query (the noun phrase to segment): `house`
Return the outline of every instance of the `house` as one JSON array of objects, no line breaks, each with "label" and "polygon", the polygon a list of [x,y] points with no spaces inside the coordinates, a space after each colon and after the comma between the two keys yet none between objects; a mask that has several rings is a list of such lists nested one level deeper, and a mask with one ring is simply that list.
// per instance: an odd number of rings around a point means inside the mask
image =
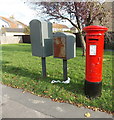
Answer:
[{"label": "house", "polygon": [[27,25],[23,24],[22,22],[18,21],[12,16],[9,18],[5,18],[7,17],[0,16],[0,44],[9,44],[22,43],[23,42],[22,37],[23,34],[24,36],[26,31]]},{"label": "house", "polygon": [[60,31],[58,32],[70,31],[69,27],[65,25],[61,24],[53,23],[52,25],[53,29],[53,33],[54,32]]},{"label": "house", "polygon": [[3,36],[10,36],[21,35],[25,35],[25,30],[24,30],[27,26],[19,21],[18,21],[12,16],[9,18],[4,17],[0,16],[0,35]]}]

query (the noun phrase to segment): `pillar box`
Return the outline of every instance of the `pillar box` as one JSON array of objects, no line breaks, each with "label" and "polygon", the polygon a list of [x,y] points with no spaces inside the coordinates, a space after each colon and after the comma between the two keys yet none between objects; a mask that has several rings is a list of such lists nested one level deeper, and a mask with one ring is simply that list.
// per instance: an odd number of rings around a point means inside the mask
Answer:
[{"label": "pillar box", "polygon": [[87,32],[86,33],[86,73],[85,77],[86,75],[85,86],[85,93],[87,97],[91,97],[95,98],[96,97],[101,96],[102,82],[102,65],[103,57],[104,41],[104,34],[108,29],[108,28],[101,26],[97,26],[91,25],[93,26],[88,26],[83,28],[83,31]]}]

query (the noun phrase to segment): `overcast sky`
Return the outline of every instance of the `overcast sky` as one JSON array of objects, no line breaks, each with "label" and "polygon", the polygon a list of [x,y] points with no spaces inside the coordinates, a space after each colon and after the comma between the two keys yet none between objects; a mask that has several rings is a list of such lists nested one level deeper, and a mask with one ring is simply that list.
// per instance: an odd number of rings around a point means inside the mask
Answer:
[{"label": "overcast sky", "polygon": [[[0,16],[2,16],[8,18],[13,15],[15,19],[19,21],[25,23],[23,24],[29,25],[29,23],[32,19],[37,18],[35,19],[40,19],[40,18],[36,13],[34,10],[30,9],[30,8],[27,4],[23,4],[25,3],[23,2],[27,0],[0,0]],[[70,28],[71,26],[71,25],[68,21],[67,24]],[[65,24],[67,23],[63,23],[61,24]]]},{"label": "overcast sky", "polygon": [[13,15],[14,15],[15,19],[20,21],[28,25],[31,19],[36,18],[36,14],[35,11],[30,9],[29,6],[28,7],[25,3],[24,5],[24,0],[0,0],[0,16],[2,16],[8,18]]},{"label": "overcast sky", "polygon": [[[0,16],[6,17],[8,18],[13,15],[14,16],[16,20],[20,21],[28,25],[29,25],[29,23],[32,19],[36,18],[40,19],[39,17],[34,10],[30,9],[30,8],[27,4],[23,4],[25,3],[23,2],[27,0],[0,0]],[[71,26],[68,22],[67,25],[71,27]],[[108,1],[112,1],[114,0],[110,0]],[[65,24],[67,23],[62,23]],[[103,1],[105,0],[103,0],[101,0]],[[107,1],[109,0],[106,0]]]}]

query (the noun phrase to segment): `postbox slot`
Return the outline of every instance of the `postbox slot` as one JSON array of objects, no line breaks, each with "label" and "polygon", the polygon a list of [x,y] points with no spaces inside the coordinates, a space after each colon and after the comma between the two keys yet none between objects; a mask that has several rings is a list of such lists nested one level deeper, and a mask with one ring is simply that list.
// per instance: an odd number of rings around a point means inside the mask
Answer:
[{"label": "postbox slot", "polygon": [[93,38],[91,39],[88,40],[97,40],[98,42],[98,39]]}]

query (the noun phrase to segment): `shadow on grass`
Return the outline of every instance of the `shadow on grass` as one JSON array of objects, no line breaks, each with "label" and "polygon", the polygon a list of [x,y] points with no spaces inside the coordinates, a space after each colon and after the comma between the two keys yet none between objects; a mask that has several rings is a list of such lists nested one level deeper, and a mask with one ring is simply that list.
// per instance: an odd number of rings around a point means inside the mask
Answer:
[{"label": "shadow on grass", "polygon": [[[42,75],[34,72],[31,72],[27,69],[19,67],[11,66],[8,65],[9,66],[5,65],[5,63],[7,64],[7,62],[4,62],[4,63],[2,66],[2,72],[4,73],[8,73],[21,77],[28,77],[32,79],[30,80],[35,80],[37,83],[40,79],[42,81],[47,82],[51,84],[51,82],[54,78],[49,77],[43,78]],[[78,94],[84,94],[83,91],[84,93],[83,88],[83,83],[75,83],[71,81],[70,84],[58,84],[60,83],[54,84],[55,86],[64,87],[64,89],[66,89],[68,91]],[[58,80],[58,78],[54,79],[57,80]]]},{"label": "shadow on grass", "polygon": [[[6,66],[4,63],[2,66],[2,70],[3,74],[4,72],[12,74],[17,75],[21,77],[23,76],[24,77],[28,77],[32,79],[34,79],[32,78],[36,79],[42,75],[36,73],[32,73],[27,69],[13,66],[8,66],[10,65]],[[6,61],[5,63],[7,63]]]},{"label": "shadow on grass", "polygon": [[8,61],[4,61],[0,60],[1,65],[4,64],[9,64],[9,62]]},{"label": "shadow on grass", "polygon": [[[47,83],[48,83],[52,84],[49,82],[52,82],[50,81],[54,79],[50,77],[44,78],[43,79],[42,75],[37,73],[31,72],[27,69],[19,67],[11,66],[7,65],[9,66],[4,65],[8,63],[9,62],[4,62],[4,64],[2,66],[2,72],[5,73],[9,73],[14,75],[18,75],[20,77],[28,77],[32,79],[30,80],[35,80],[36,84],[39,80]],[[81,82],[74,82],[71,80],[70,84],[62,84],[58,83],[53,85],[58,86],[62,88],[62,86],[65,90],[75,94],[84,95],[82,96],[86,95],[84,93],[84,80],[76,80]],[[107,85],[103,85],[103,89],[106,90],[108,89],[106,88],[111,88]],[[56,78],[55,80],[57,80]]]}]

